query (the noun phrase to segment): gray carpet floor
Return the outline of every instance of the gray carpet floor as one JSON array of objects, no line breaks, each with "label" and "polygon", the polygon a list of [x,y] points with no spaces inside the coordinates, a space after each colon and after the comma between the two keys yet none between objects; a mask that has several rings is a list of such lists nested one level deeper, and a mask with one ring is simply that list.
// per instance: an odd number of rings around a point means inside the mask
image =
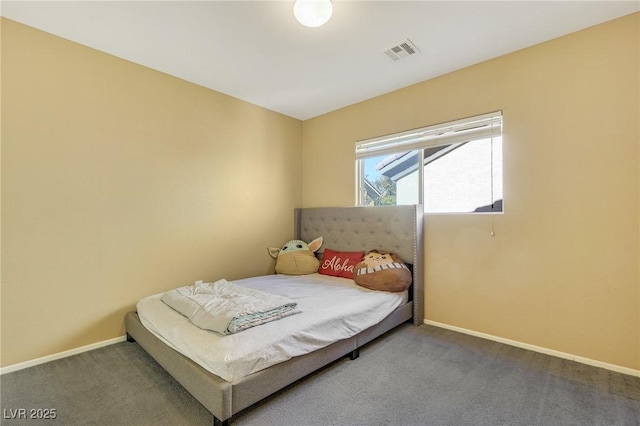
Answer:
[{"label": "gray carpet floor", "polygon": [[[294,425],[572,425],[640,425],[640,378],[625,375],[434,327],[403,325],[364,347],[357,360],[342,359],[281,391],[237,416],[232,424],[237,426]],[[213,417],[135,343],[123,342],[103,348],[0,376],[2,425],[211,425]],[[31,414],[46,414],[39,410],[55,410],[55,419],[29,419]]]}]

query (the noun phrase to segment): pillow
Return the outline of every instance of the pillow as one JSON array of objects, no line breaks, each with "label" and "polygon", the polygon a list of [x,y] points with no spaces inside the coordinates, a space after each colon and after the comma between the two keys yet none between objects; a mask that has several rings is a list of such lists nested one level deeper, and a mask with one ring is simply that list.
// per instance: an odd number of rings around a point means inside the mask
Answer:
[{"label": "pillow", "polygon": [[402,292],[410,287],[412,279],[412,275],[406,264],[394,253],[383,252],[376,250],[372,250],[365,255],[364,259],[356,265],[354,281],[359,285],[374,290],[379,290],[393,292]]},{"label": "pillow", "polygon": [[322,260],[318,273],[322,274],[353,279],[355,266],[363,259],[364,251],[354,252],[340,252],[325,248]]}]

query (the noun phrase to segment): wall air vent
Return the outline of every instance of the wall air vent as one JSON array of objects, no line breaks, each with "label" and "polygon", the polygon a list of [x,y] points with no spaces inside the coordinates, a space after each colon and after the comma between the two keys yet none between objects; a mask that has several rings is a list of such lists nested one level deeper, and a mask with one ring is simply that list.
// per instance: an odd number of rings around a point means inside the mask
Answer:
[{"label": "wall air vent", "polygon": [[388,57],[394,61],[410,56],[419,52],[419,49],[408,39],[406,39],[384,50],[384,52]]}]

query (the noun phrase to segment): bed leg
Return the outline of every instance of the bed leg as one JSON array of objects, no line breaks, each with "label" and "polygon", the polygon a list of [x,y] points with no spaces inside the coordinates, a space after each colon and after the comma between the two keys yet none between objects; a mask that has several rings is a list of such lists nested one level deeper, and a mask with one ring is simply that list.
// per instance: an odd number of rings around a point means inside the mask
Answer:
[{"label": "bed leg", "polygon": [[135,342],[135,339],[128,333],[126,333],[126,341],[129,342]]},{"label": "bed leg", "polygon": [[218,419],[217,417],[213,416],[213,426],[229,426],[230,424],[230,419],[222,420]]},{"label": "bed leg", "polygon": [[359,356],[359,348],[351,352],[349,355],[350,360],[354,360],[358,358]]}]

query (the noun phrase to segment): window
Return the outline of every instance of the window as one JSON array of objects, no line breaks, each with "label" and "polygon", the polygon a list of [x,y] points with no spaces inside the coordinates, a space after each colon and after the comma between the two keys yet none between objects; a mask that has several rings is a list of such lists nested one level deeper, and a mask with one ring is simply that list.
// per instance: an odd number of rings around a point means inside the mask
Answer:
[{"label": "window", "polygon": [[386,205],[423,204],[426,213],[461,213],[502,212],[502,112],[497,112],[382,137],[356,142],[356,159],[358,182],[358,205]]}]

